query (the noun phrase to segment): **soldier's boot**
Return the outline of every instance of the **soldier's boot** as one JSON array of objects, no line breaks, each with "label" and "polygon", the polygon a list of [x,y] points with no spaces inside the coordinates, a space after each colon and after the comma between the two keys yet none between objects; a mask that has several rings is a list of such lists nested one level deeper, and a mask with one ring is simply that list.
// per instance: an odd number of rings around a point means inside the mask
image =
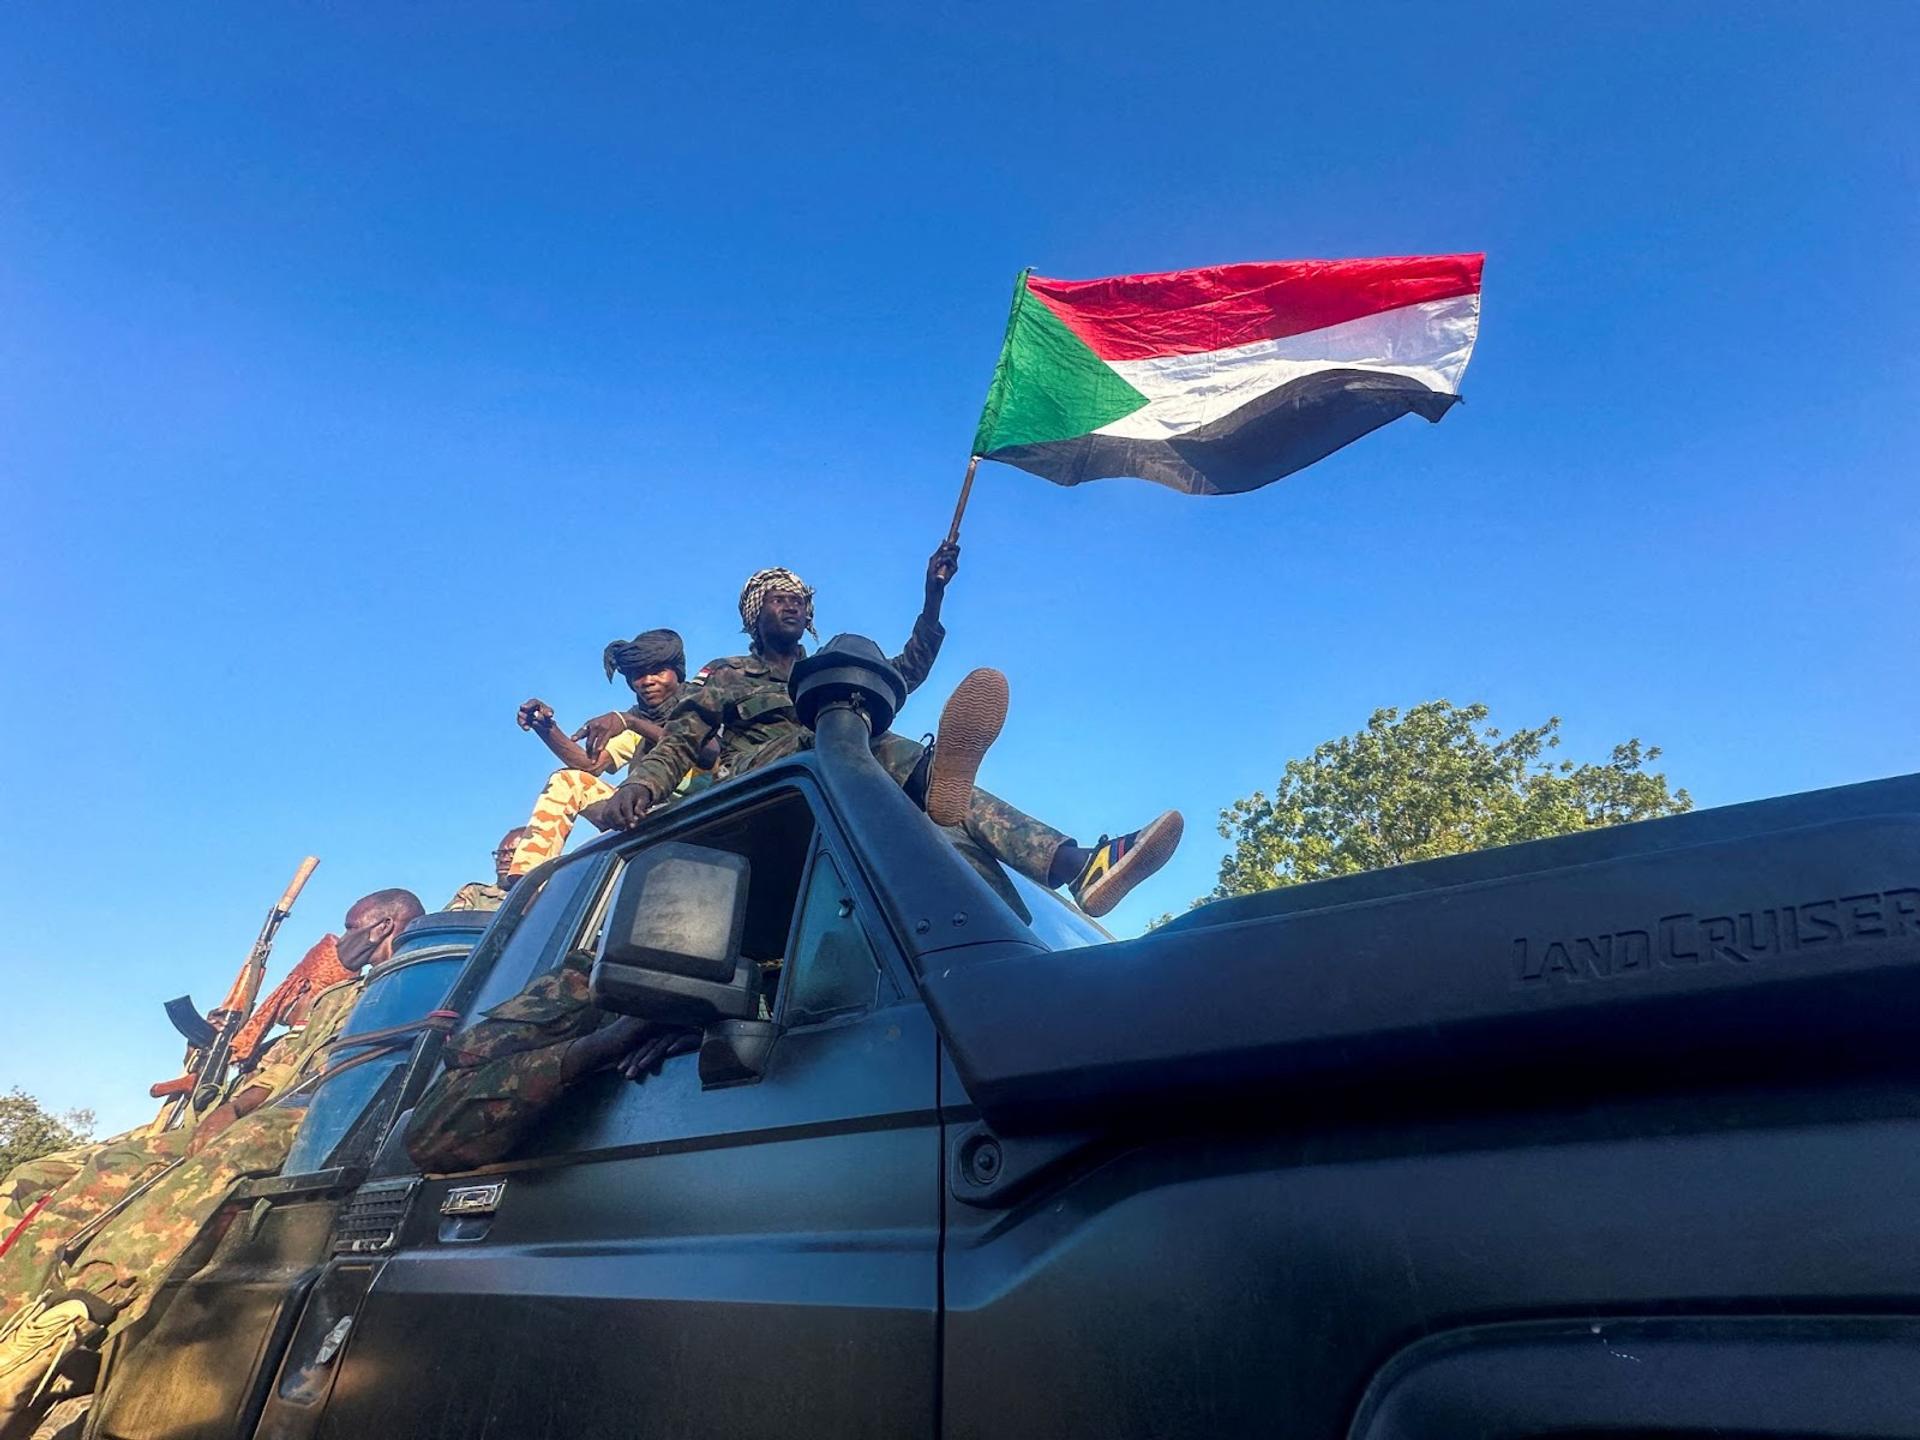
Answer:
[{"label": "soldier's boot", "polygon": [[924,810],[937,826],[956,827],[965,825],[976,779],[982,760],[1004,727],[1009,705],[1009,687],[1004,673],[992,668],[978,668],[968,674],[953,691],[942,712],[932,752]]},{"label": "soldier's boot", "polygon": [[99,1345],[116,1311],[113,1306],[86,1291],[55,1289],[46,1291],[23,1308],[0,1331],[0,1440],[25,1440],[55,1398],[54,1384],[68,1358],[80,1349]]},{"label": "soldier's boot", "polygon": [[1139,830],[1112,839],[1103,835],[1078,875],[1069,884],[1069,894],[1085,913],[1097,917],[1109,913],[1131,889],[1161,868],[1176,850],[1185,828],[1181,813],[1169,810]]}]

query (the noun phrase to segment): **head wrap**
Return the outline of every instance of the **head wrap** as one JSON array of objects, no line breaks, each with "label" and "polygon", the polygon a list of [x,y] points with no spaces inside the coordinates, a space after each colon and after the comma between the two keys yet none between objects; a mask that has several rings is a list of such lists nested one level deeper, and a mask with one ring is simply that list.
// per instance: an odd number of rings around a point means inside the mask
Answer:
[{"label": "head wrap", "polygon": [[757,626],[766,597],[775,593],[797,594],[805,601],[806,631],[817,636],[813,624],[813,589],[792,571],[779,566],[761,570],[749,577],[741,592],[739,608],[745,632],[758,643]]},{"label": "head wrap", "polygon": [[611,680],[616,671],[629,680],[663,669],[672,669],[684,680],[687,671],[682,637],[670,629],[654,629],[643,632],[630,641],[614,640],[603,650],[603,665],[607,679]]}]

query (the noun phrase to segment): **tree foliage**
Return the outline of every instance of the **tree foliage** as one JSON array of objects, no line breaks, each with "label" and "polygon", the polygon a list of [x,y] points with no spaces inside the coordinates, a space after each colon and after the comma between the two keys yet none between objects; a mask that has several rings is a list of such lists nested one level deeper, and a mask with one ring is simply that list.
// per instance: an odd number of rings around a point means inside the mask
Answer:
[{"label": "tree foliage", "polygon": [[1409,708],[1377,710],[1362,731],[1322,743],[1309,756],[1289,762],[1273,793],[1256,792],[1221,811],[1220,834],[1232,842],[1211,898],[1221,898],[1489,847],[1683,812],[1693,804],[1685,789],[1671,790],[1664,774],[1647,769],[1662,752],[1634,738],[1614,747],[1608,762],[1579,764],[1558,758],[1560,719],[1504,735],[1488,724],[1485,704],[1459,706],[1441,698]]},{"label": "tree foliage", "polygon": [[95,1117],[90,1110],[78,1109],[58,1114],[45,1110],[33,1096],[16,1086],[8,1093],[0,1096],[0,1176],[20,1164],[53,1152],[83,1143],[90,1137]]}]

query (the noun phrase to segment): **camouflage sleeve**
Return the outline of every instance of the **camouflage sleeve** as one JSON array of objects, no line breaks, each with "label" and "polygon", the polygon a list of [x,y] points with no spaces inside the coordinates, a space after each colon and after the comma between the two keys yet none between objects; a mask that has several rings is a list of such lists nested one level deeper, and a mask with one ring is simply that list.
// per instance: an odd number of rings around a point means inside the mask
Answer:
[{"label": "camouflage sleeve", "polygon": [[270,1100],[277,1098],[302,1076],[296,1047],[290,1035],[278,1041],[266,1052],[265,1057],[255,1068],[237,1079],[230,1088],[234,1094],[256,1087],[265,1088]]},{"label": "camouflage sleeve", "polygon": [[683,687],[659,741],[630,767],[625,784],[644,784],[650,801],[655,804],[671,795],[689,770],[697,768],[699,750],[721,727],[734,686],[730,679],[736,672],[732,668],[714,661]]},{"label": "camouflage sleeve", "polygon": [[403,1141],[410,1157],[424,1172],[445,1172],[469,1169],[504,1158],[568,1086],[562,1072],[570,1040],[499,1057],[471,1067],[444,1071],[422,1096],[408,1123]]},{"label": "camouflage sleeve", "polygon": [[569,960],[556,970],[535,978],[519,993],[491,1009],[479,1021],[450,1037],[443,1051],[443,1061],[448,1071],[477,1067],[500,1058],[550,1046],[561,1048],[598,1027],[605,1014],[592,1004],[585,960]]},{"label": "camouflage sleeve", "polygon": [[922,612],[917,618],[905,647],[891,662],[904,679],[909,692],[917,689],[930,673],[944,639],[945,629],[941,622]]},{"label": "camouflage sleeve", "polygon": [[446,1067],[425,1090],[407,1126],[403,1144],[422,1170],[442,1172],[473,1168],[503,1157],[568,1086],[563,1067],[572,1043],[598,1026],[606,1014],[591,1004],[586,963],[571,959],[554,972],[535,978],[518,994],[494,1007],[480,1021],[449,1038],[442,1056]]}]

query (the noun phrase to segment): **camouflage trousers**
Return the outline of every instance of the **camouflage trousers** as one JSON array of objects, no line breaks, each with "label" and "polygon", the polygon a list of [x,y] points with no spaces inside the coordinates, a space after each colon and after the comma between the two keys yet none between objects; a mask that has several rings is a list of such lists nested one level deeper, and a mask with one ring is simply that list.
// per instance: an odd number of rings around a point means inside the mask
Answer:
[{"label": "camouflage trousers", "polygon": [[509,875],[520,876],[562,852],[580,810],[588,805],[612,796],[613,787],[597,777],[576,769],[560,769],[551,775],[536,802],[521,838],[516,842],[509,866]]},{"label": "camouflage trousers", "polygon": [[[46,1203],[23,1229],[0,1261],[0,1323],[42,1290],[56,1264],[59,1250],[73,1234],[117,1203],[146,1180],[184,1153],[193,1132],[185,1128],[154,1135],[137,1129],[67,1155],[84,1154],[84,1159],[47,1193]],[[47,1156],[8,1175],[8,1185],[25,1169],[46,1177],[65,1167],[65,1162]]]},{"label": "camouflage trousers", "polygon": [[[973,790],[963,828],[968,836],[990,855],[1046,889],[1052,862],[1061,845],[1070,837],[976,786]],[[917,743],[888,732],[874,739],[873,754],[893,779],[905,789],[927,750]]]},{"label": "camouflage trousers", "polygon": [[279,1173],[305,1109],[268,1106],[239,1119],[207,1143],[199,1153],[180,1160],[116,1214],[86,1244],[75,1259],[54,1269],[49,1285],[86,1290],[116,1307],[115,1332],[143,1317],[159,1285],[242,1180]]},{"label": "camouflage trousers", "polygon": [[[1070,837],[976,786],[973,790],[964,827],[965,834],[986,853],[1046,889],[1055,853]],[[875,757],[894,781],[906,790],[928,748],[889,731],[874,738],[871,748]],[[754,756],[755,767],[812,745],[814,739],[810,731],[799,731],[793,746],[770,745]],[[916,796],[916,802],[924,805],[924,798]]]}]

